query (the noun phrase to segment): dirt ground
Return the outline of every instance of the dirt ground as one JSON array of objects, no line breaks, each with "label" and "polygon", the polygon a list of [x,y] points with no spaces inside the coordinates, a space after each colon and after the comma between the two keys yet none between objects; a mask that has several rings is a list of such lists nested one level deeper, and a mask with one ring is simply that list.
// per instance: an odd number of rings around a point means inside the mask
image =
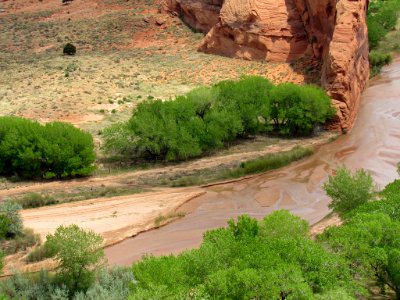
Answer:
[{"label": "dirt ground", "polygon": [[[44,122],[56,120],[69,122],[92,133],[100,146],[102,129],[111,124],[128,119],[134,107],[141,101],[154,98],[167,99],[187,92],[196,87],[251,74],[265,76],[276,83],[286,81],[302,83],[313,78],[314,72],[301,61],[294,64],[243,61],[200,53],[196,49],[204,35],[192,31],[176,17],[160,14],[154,0],[75,0],[66,5],[54,0],[6,0],[0,2],[0,115],[22,116]],[[204,192],[198,188],[173,189],[153,187],[161,182],[167,183],[174,178],[238,166],[241,162],[271,153],[289,150],[296,145],[317,146],[330,140],[335,134],[326,133],[316,138],[283,140],[267,137],[241,142],[229,148],[200,159],[167,166],[153,166],[149,169],[123,170],[109,170],[100,164],[98,173],[93,177],[68,181],[38,182],[11,182],[0,178],[0,200],[33,192],[40,193],[69,193],[79,191],[83,188],[93,190],[105,187],[124,188],[134,186],[142,187],[152,192],[125,196],[96,198],[88,200],[23,211],[24,225],[33,229],[44,238],[59,226],[74,223],[102,234],[106,246],[156,226],[155,218],[163,217],[163,222],[168,222],[178,217],[174,211],[182,204]],[[44,266],[49,267],[52,263],[48,262],[23,266],[22,262],[26,252],[6,258],[6,273],[15,268],[23,270],[38,270]],[[69,41],[77,46],[77,56],[62,56],[63,46]]]},{"label": "dirt ground", "polygon": [[[196,52],[203,35],[193,32],[176,17],[158,14],[157,6],[150,0],[143,1],[107,0],[74,0],[70,5],[62,5],[61,1],[47,0],[8,0],[0,3],[0,115],[19,115],[44,122],[55,120],[70,122],[95,134],[111,123],[127,119],[138,102],[151,97],[166,99],[186,92],[198,86],[211,84],[226,79],[234,79],[247,74],[262,75],[276,82],[287,81],[302,83],[307,75],[297,71],[301,69],[289,64],[278,64],[237,60]],[[77,56],[62,56],[62,48],[67,42],[71,42],[77,46]],[[155,21],[161,18],[164,23],[158,26]]]}]

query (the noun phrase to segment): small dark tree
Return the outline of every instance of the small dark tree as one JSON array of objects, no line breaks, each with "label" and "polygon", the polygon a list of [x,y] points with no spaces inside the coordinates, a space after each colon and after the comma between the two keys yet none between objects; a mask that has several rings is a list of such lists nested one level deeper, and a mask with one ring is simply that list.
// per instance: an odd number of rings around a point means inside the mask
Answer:
[{"label": "small dark tree", "polygon": [[74,0],[62,0],[62,4],[68,4],[72,2]]},{"label": "small dark tree", "polygon": [[[71,55],[75,55],[76,53],[76,48],[73,44],[69,43],[68,43],[64,46],[63,50],[63,54]],[[62,0],[64,1],[66,0]]]}]

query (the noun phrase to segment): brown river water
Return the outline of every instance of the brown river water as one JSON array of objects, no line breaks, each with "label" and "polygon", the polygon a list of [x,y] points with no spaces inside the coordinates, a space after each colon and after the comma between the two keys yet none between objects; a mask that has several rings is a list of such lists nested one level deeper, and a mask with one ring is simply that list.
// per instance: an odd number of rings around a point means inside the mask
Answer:
[{"label": "brown river water", "polygon": [[205,187],[206,194],[185,204],[179,210],[188,213],[185,217],[156,230],[149,231],[109,247],[105,251],[110,265],[127,265],[138,260],[145,254],[162,255],[179,252],[200,246],[203,233],[207,230],[226,225],[227,220],[245,214],[258,218],[262,218],[276,209],[286,209],[314,224],[326,216],[329,212],[328,206],[329,200],[322,189],[322,184],[333,171],[343,164],[352,170],[363,168],[370,172],[380,189],[398,177],[396,164],[400,161],[400,59],[391,65],[385,69],[379,77],[372,80],[364,93],[358,118],[351,132],[340,137],[335,141],[321,147],[310,157],[278,170],[265,173],[258,176],[232,183]]}]

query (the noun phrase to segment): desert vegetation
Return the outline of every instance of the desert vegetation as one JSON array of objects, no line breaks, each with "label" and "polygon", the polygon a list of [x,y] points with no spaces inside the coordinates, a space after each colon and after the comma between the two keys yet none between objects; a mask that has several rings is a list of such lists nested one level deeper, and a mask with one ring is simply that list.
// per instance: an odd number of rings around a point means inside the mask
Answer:
[{"label": "desert vegetation", "polygon": [[24,178],[61,178],[82,176],[89,175],[94,169],[95,154],[92,136],[69,124],[58,122],[53,122],[42,125],[37,122],[26,119],[15,117],[0,117],[0,154],[1,158],[0,165],[0,175],[16,176]]},{"label": "desert vegetation", "polygon": [[196,89],[183,96],[168,101],[154,100],[146,101],[139,104],[128,122],[117,124],[105,130],[103,134],[105,141],[105,148],[110,151],[118,152],[126,156],[171,161],[183,160],[201,155],[213,149],[218,149],[240,137],[271,132],[288,135],[311,134],[316,125],[322,124],[334,114],[329,97],[319,88],[312,86],[300,86],[292,84],[283,84],[275,86],[265,78],[253,76],[243,78],[237,81],[223,81],[209,88],[205,87]]}]

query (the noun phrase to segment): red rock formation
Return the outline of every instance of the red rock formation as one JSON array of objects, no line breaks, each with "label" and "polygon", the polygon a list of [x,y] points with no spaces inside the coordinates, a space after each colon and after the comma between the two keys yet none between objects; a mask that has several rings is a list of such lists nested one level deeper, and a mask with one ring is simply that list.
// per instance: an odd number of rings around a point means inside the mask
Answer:
[{"label": "red rock formation", "polygon": [[167,10],[177,12],[187,24],[204,32],[208,32],[199,49],[204,52],[246,59],[264,59],[272,61],[289,61],[308,56],[320,59],[322,63],[321,84],[327,91],[338,110],[336,123],[332,124],[333,128],[345,131],[350,129],[356,117],[359,106],[361,93],[365,86],[369,77],[368,44],[366,20],[367,0],[209,0],[162,0]]}]

